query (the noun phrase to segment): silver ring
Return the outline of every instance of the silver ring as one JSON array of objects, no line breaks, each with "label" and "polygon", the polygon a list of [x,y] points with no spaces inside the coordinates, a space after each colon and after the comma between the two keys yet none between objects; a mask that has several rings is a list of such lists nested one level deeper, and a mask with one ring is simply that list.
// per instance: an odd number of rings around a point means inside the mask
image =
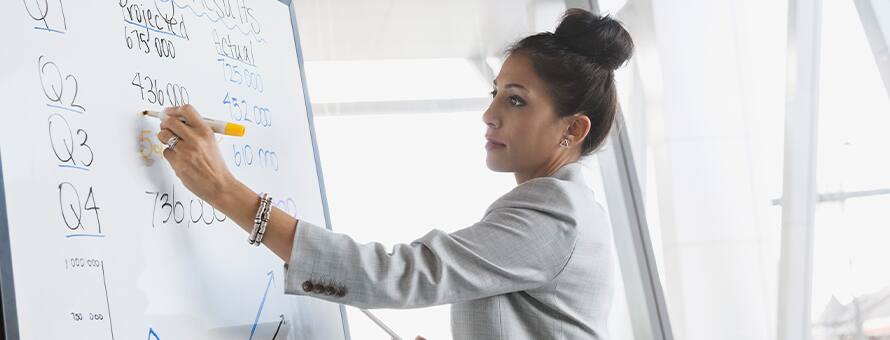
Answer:
[{"label": "silver ring", "polygon": [[180,140],[178,136],[174,135],[169,139],[167,141],[165,144],[166,144],[168,149],[173,150],[173,149],[178,142]]}]

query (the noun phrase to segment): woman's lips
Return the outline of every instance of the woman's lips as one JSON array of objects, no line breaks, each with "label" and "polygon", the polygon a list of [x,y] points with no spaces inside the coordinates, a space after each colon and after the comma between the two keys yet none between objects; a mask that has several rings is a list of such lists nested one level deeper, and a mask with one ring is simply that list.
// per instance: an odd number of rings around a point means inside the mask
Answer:
[{"label": "woman's lips", "polygon": [[485,146],[486,150],[492,150],[502,148],[506,146],[505,144],[501,143],[498,142],[489,138],[487,138],[487,142]]}]

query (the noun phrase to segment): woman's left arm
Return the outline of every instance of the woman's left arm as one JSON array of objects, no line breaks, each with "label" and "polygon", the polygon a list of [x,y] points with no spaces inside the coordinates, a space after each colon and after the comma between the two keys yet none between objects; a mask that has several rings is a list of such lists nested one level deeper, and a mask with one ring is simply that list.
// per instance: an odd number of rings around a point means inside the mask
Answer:
[{"label": "woman's left arm", "polygon": [[[173,149],[168,148],[164,150],[163,154],[179,178],[190,191],[224,214],[249,233],[253,229],[254,218],[259,207],[260,199],[256,193],[234,177],[228,169],[221,155],[214,133],[191,104],[180,107],[166,108],[165,112],[169,117],[161,122],[161,130],[156,137],[163,143],[167,142],[174,134],[180,138]],[[271,213],[270,220],[264,235],[263,242],[269,249],[287,263],[290,259],[297,220],[280,209],[273,207]],[[183,116],[188,124],[178,120]]]}]

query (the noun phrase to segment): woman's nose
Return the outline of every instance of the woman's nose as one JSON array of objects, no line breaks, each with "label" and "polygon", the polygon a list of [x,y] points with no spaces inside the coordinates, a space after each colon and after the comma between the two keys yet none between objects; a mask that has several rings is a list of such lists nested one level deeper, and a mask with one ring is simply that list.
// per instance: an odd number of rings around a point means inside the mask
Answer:
[{"label": "woman's nose", "polygon": [[497,128],[499,124],[497,123],[499,123],[495,116],[494,110],[489,106],[489,108],[483,113],[482,118],[483,122],[490,128]]}]

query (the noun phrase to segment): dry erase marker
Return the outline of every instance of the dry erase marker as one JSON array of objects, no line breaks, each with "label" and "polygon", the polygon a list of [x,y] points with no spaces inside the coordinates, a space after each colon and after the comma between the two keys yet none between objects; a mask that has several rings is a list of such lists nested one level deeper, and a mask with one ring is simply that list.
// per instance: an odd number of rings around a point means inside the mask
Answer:
[{"label": "dry erase marker", "polygon": [[[202,118],[211,128],[216,133],[239,137],[245,135],[245,127],[240,124],[228,122],[207,118]],[[148,110],[141,111],[144,116],[155,117],[162,120],[166,119],[168,117],[167,113]],[[179,119],[185,122],[184,116]]]}]

